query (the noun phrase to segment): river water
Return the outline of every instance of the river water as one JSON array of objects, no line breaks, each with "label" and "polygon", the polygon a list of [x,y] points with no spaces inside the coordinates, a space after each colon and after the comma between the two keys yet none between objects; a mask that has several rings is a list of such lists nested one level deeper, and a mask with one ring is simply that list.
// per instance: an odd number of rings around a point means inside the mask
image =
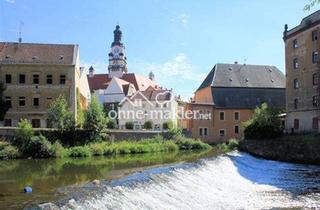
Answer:
[{"label": "river water", "polygon": [[[116,159],[111,163],[108,158],[97,159],[89,164],[79,162],[87,160],[72,160],[68,163],[61,163],[60,169],[55,172],[45,172],[45,180],[39,182],[42,178],[31,175],[30,180],[39,180],[33,183],[35,193],[28,195],[22,193],[18,196],[11,193],[14,199],[10,199],[10,193],[5,193],[0,199],[0,204],[10,209],[25,207],[31,204],[45,202],[47,203],[38,205],[44,209],[45,206],[56,207],[60,209],[172,209],[320,209],[320,166],[291,164],[265,160],[256,158],[244,153],[234,152],[219,156],[215,151],[208,153],[178,153],[172,154],[163,153],[159,155],[122,157],[122,162]],[[0,173],[0,190],[9,191],[7,188],[16,181],[10,180],[10,173]],[[87,182],[96,178],[103,180],[99,187]],[[41,170],[48,170],[49,165],[42,166]],[[52,190],[45,193],[44,186]],[[8,174],[7,179],[3,179],[4,174]],[[59,180],[58,184],[54,184],[54,180]],[[13,169],[11,176],[15,174]],[[24,205],[16,205],[20,202]],[[31,200],[26,199],[29,195]],[[28,168],[25,162],[25,169]],[[37,191],[41,192],[37,196]]]}]

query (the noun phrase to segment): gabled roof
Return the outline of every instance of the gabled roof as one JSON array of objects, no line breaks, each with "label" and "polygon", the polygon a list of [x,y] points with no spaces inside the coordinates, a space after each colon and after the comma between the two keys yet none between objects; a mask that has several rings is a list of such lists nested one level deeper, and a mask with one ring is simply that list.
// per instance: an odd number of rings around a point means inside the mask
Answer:
[{"label": "gabled roof", "polygon": [[71,65],[75,65],[77,60],[78,52],[78,45],[66,44],[50,44],[28,43],[6,42],[0,42],[0,63],[5,64],[33,64],[37,63],[42,64],[56,64]]},{"label": "gabled roof", "polygon": [[[156,86],[155,82],[146,77],[134,74],[135,73],[126,73],[128,74],[123,74],[123,75],[120,79],[128,82],[133,84],[137,90],[145,91],[149,86],[154,87]],[[97,90],[102,89],[106,89],[108,86],[111,80],[111,79],[108,74],[96,74],[91,77],[88,74],[88,79],[90,87],[91,92]]]},{"label": "gabled roof", "polygon": [[212,70],[209,73],[203,82],[198,89],[199,90],[206,87],[236,87],[265,88],[285,88],[285,77],[283,73],[278,69],[274,66],[261,65],[235,64],[216,64]]}]

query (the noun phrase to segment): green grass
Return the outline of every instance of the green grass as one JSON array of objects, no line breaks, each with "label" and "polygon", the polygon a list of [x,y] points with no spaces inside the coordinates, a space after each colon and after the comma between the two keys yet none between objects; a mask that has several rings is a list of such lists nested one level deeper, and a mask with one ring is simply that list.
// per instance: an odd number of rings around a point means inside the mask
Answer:
[{"label": "green grass", "polygon": [[228,152],[238,148],[239,145],[239,141],[235,139],[229,139],[227,143],[223,143],[218,145],[219,150],[221,150],[223,152]]},{"label": "green grass", "polygon": [[[147,153],[166,152],[184,150],[207,150],[211,148],[211,146],[199,140],[195,140],[190,138],[187,138],[180,136],[173,140],[166,140],[161,137],[162,136],[158,136],[153,138],[136,141],[132,140],[111,142],[99,142],[91,143],[87,145],[65,148],[57,141],[51,145],[50,149],[52,156],[56,158],[71,157],[82,157],[101,156],[125,154],[138,154]],[[0,159],[10,158],[14,158],[19,157],[19,153],[18,149],[6,142],[0,140]]]}]

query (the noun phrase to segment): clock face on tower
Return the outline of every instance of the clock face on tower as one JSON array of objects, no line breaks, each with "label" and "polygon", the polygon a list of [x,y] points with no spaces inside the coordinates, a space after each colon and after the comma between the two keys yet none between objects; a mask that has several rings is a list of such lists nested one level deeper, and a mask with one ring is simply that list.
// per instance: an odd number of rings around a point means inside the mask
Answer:
[{"label": "clock face on tower", "polygon": [[120,52],[120,48],[119,47],[115,47],[113,50],[114,53],[117,54]]}]

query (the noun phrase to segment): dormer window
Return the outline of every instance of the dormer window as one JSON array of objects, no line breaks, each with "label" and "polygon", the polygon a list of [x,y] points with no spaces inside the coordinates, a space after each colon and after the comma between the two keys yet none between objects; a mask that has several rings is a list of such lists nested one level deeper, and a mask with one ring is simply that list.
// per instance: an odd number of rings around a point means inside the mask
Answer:
[{"label": "dormer window", "polygon": [[229,67],[228,70],[231,71],[233,70],[232,67]]},{"label": "dormer window", "polygon": [[229,81],[232,82],[234,80],[231,78],[229,78]]},{"label": "dormer window", "polygon": [[64,60],[64,56],[62,54],[59,59],[60,61],[63,60]]},{"label": "dormer window", "polygon": [[6,59],[10,59],[10,55],[6,55],[5,58]]},{"label": "dormer window", "polygon": [[247,77],[245,81],[248,83],[249,81],[249,79]]},{"label": "dormer window", "polygon": [[271,79],[271,82],[274,83],[274,81],[275,80]]}]

